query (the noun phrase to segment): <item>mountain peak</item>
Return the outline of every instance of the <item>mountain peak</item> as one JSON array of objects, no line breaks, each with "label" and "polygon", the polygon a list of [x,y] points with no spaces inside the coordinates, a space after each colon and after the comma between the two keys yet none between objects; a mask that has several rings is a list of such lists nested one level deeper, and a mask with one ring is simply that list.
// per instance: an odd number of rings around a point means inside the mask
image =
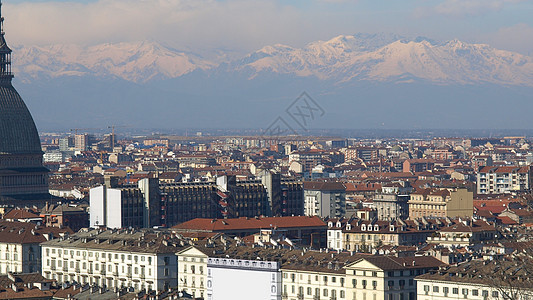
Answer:
[{"label": "mountain peak", "polygon": [[425,37],[407,38],[392,34],[370,34],[358,33],[351,35],[340,35],[325,41],[312,42],[301,48],[280,44],[268,45],[241,58],[219,64],[203,59],[199,56],[166,47],[154,41],[145,41],[102,44],[88,47],[73,45],[54,45],[43,47],[24,47],[16,49],[15,53],[17,73],[22,80],[29,81],[41,78],[52,78],[66,76],[86,76],[119,78],[130,81],[143,83],[157,78],[178,78],[199,69],[208,72],[228,73],[243,72],[250,78],[256,78],[263,73],[292,75],[298,77],[313,77],[338,83],[344,83],[356,80],[388,81],[397,82],[400,77],[402,83],[405,78],[422,80],[440,84],[458,84],[488,83],[508,85],[533,85],[533,61],[531,57],[508,51],[498,50],[483,44],[471,44],[454,39],[441,44]]}]

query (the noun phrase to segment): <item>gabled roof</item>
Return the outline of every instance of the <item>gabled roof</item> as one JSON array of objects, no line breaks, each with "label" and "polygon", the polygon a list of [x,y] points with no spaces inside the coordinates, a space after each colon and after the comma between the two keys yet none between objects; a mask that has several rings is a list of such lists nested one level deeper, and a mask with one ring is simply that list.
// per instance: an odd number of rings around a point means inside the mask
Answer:
[{"label": "gabled roof", "polygon": [[326,228],[328,226],[319,217],[315,216],[310,217],[306,216],[291,216],[287,217],[268,217],[264,218],[260,217],[254,218],[246,218],[246,217],[230,219],[215,219],[197,218],[172,227],[174,229],[180,231],[208,231],[212,232],[221,231],[226,231],[263,229],[278,228],[276,229],[307,227],[322,227]]},{"label": "gabled roof", "polygon": [[441,261],[431,256],[402,257],[386,256],[371,256],[362,258],[346,267],[350,268],[362,261],[365,260],[377,267],[385,271],[403,270],[408,269],[431,268],[437,268],[445,264]]}]

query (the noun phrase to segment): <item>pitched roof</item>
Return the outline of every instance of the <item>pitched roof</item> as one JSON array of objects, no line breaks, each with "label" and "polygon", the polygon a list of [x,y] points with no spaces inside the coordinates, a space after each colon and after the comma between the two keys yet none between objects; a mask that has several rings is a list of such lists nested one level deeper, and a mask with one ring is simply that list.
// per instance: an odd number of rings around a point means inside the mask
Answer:
[{"label": "pitched roof", "polygon": [[247,230],[260,229],[279,228],[277,229],[286,228],[311,227],[328,227],[319,217],[315,216],[310,217],[306,216],[290,216],[288,217],[268,217],[246,218],[246,217],[231,219],[222,219],[224,220],[215,219],[197,218],[172,227],[173,229],[187,231],[209,231],[213,232],[218,231]]},{"label": "pitched roof", "polygon": [[27,244],[35,243],[39,243],[47,241],[47,236],[44,235],[51,233],[53,237],[58,237],[62,233],[73,233],[69,228],[46,227],[40,226],[36,226],[35,224],[23,222],[11,222],[0,220],[0,242],[8,243]]}]

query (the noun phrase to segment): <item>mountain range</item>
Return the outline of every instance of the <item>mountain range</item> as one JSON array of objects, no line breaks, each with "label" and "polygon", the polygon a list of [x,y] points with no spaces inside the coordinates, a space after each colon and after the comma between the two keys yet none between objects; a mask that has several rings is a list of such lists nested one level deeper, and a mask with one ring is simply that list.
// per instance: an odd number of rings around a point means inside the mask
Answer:
[{"label": "mountain range", "polygon": [[377,35],[359,34],[351,36],[338,36],[330,40],[313,42],[301,48],[278,44],[264,47],[241,58],[237,58],[229,62],[204,60],[201,56],[172,49],[155,42],[104,44],[84,48],[76,45],[55,45],[44,47],[17,47],[16,52],[16,61],[15,70],[24,81],[71,76],[83,76],[114,77],[138,83],[142,83],[154,80],[177,78],[197,70],[209,72],[246,72],[252,79],[261,73],[288,74],[301,77],[315,77],[321,80],[332,80],[341,84],[355,80],[390,81],[401,81],[418,79],[441,84],[457,83],[462,84],[488,83],[533,86],[533,61],[531,57],[508,51],[499,50],[484,44],[470,44],[455,40],[439,43],[423,38],[405,39],[395,35]]},{"label": "mountain range", "polygon": [[[472,44],[456,40],[437,42],[427,38],[406,38],[392,34],[356,34],[338,36],[329,40],[312,42],[301,48],[278,44],[264,47],[246,55],[221,55],[207,58],[189,51],[181,51],[152,42],[104,44],[86,47],[73,45],[29,46],[14,47],[13,66],[19,88],[39,124],[48,129],[69,126],[98,126],[102,124],[135,123],[130,126],[171,128],[180,127],[266,127],[272,119],[285,114],[285,109],[302,91],[308,91],[324,108],[326,117],[309,125],[318,127],[367,128],[383,126],[393,128],[485,128],[490,125],[496,128],[533,128],[517,116],[526,118],[525,111],[533,107],[532,95],[533,85],[533,58],[514,52],[496,49],[486,44]],[[445,120],[428,117],[434,109],[448,116]],[[491,120],[503,112],[511,114],[498,121]],[[386,110],[394,107],[394,113],[377,113],[371,110]],[[354,112],[369,110],[354,120]],[[514,104],[503,110],[499,108],[505,102]],[[409,106],[401,117],[396,113]],[[418,112],[418,118],[414,118],[413,111]],[[485,104],[477,103],[482,98]],[[84,119],[80,113],[88,114]]]}]

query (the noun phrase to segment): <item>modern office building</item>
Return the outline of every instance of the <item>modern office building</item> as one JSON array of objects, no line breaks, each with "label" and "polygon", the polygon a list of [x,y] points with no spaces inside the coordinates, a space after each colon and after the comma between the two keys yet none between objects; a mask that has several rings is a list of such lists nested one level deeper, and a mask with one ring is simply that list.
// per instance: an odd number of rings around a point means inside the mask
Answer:
[{"label": "modern office building", "polygon": [[235,176],[220,176],[213,182],[169,183],[159,183],[158,178],[145,178],[134,184],[119,186],[116,181],[108,180],[106,185],[90,189],[90,205],[91,209],[90,222],[90,227],[105,226],[111,228],[147,228],[155,226],[170,227],[197,218],[223,219],[228,218],[264,216],[281,215],[302,214],[303,200],[302,184],[291,180],[282,180],[278,175],[263,180],[237,181]]}]

